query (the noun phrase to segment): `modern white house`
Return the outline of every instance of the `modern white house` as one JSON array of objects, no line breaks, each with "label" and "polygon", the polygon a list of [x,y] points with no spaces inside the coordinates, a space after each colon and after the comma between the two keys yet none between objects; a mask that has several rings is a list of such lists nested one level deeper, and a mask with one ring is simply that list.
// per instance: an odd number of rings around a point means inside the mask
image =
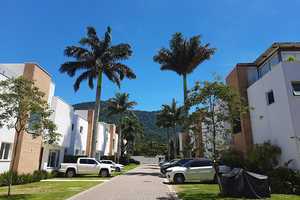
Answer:
[{"label": "modern white house", "polygon": [[[50,118],[58,127],[57,132],[62,135],[57,146],[52,146],[44,144],[42,137],[33,140],[30,132],[21,132],[14,169],[20,173],[32,173],[36,170],[43,170],[50,171],[57,170],[65,155],[85,155],[90,156],[91,144],[91,138],[93,123],[93,110],[74,111],[75,108],[59,97],[54,96],[55,85],[51,80],[51,75],[46,72],[42,67],[35,63],[26,63],[22,64],[0,64],[0,81],[15,77],[23,76],[28,79],[35,80],[35,86],[45,93],[45,100],[47,100],[50,107],[54,112]],[[100,160],[100,155],[113,155],[116,151],[118,138],[115,132],[115,125],[103,123],[99,123],[98,134],[97,155]],[[0,173],[9,171],[15,142],[15,129],[8,130],[5,126],[0,131]]]},{"label": "modern white house", "polygon": [[[240,143],[245,146],[252,145],[256,143],[262,143],[269,140],[273,144],[281,148],[282,153],[278,157],[279,167],[291,159],[295,160],[288,167],[298,170],[300,170],[300,61],[284,61],[290,56],[300,59],[300,43],[274,43],[271,47],[266,50],[263,54],[252,63],[239,63],[230,73],[226,79],[227,84],[231,84],[237,86],[237,90],[247,99],[246,105],[257,108],[250,112],[250,116],[246,125],[242,124],[240,132],[232,133],[237,136],[233,139],[233,147],[240,149]],[[259,116],[263,116],[263,119],[259,119]]]}]

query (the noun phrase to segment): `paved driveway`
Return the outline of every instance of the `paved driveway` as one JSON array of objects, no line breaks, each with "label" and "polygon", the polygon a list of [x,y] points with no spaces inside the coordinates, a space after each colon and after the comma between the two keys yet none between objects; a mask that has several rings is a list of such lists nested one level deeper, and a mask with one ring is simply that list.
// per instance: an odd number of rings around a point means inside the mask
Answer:
[{"label": "paved driveway", "polygon": [[173,200],[178,199],[171,185],[170,186],[168,180],[163,177],[159,170],[159,167],[155,164],[144,164],[128,172],[118,176],[108,181],[98,185],[88,190],[78,194],[68,199],[71,200],[93,200],[95,199],[108,200],[156,200],[154,199],[165,200]]}]

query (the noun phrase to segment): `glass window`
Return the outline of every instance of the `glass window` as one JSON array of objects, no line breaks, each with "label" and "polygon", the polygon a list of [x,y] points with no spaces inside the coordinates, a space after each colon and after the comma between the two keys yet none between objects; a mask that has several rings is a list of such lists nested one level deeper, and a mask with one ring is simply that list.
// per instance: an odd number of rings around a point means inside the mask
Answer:
[{"label": "glass window", "polygon": [[300,96],[300,82],[295,82],[293,83],[292,84],[293,90],[293,94],[296,96]]},{"label": "glass window", "polygon": [[296,54],[294,53],[282,53],[282,60],[285,60],[290,56],[296,57]]},{"label": "glass window", "polygon": [[30,121],[28,125],[28,132],[35,132],[40,130],[41,129],[34,130],[33,128],[35,124],[36,123],[40,122],[40,116],[36,114],[30,114]]},{"label": "glass window", "polygon": [[2,142],[0,152],[0,160],[9,160],[11,157],[11,150],[12,144],[8,143]]},{"label": "glass window", "polygon": [[272,90],[268,92],[267,95],[267,104],[269,105],[275,102],[273,91]]},{"label": "glass window", "polygon": [[76,149],[75,151],[75,155],[79,155],[79,149]]},{"label": "glass window", "polygon": [[80,159],[80,164],[86,164],[87,163],[87,159]]},{"label": "glass window", "polygon": [[278,64],[279,62],[277,54],[276,56],[275,56],[269,61],[270,65],[270,67],[272,67]]},{"label": "glass window", "polygon": [[88,164],[97,164],[97,162],[93,160],[89,159],[88,160]]},{"label": "glass window", "polygon": [[47,166],[48,167],[57,167],[59,165],[60,151],[61,150],[53,149],[49,149],[48,161]]},{"label": "glass window", "polygon": [[83,126],[80,126],[80,133],[83,133]]},{"label": "glass window", "polygon": [[85,155],[85,150],[83,150],[82,153],[82,155]]}]

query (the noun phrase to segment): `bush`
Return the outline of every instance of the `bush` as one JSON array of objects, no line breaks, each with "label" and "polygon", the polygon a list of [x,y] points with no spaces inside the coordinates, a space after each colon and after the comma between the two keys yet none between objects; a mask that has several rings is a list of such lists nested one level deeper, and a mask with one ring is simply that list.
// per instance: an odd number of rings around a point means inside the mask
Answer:
[{"label": "bush", "polygon": [[88,157],[85,155],[81,155],[77,156],[71,155],[65,155],[64,157],[64,161],[62,162],[67,163],[77,163],[77,159],[80,157]]},{"label": "bush", "polygon": [[109,160],[114,161],[115,157],[116,156],[101,156],[101,160]]},{"label": "bush", "polygon": [[284,166],[276,169],[268,173],[269,178],[271,181],[271,187],[273,191],[277,193],[288,194],[300,194],[300,185],[299,187],[300,181],[300,173],[292,169],[288,169],[288,165],[294,160],[292,159],[287,162],[285,162]]},{"label": "bush", "polygon": [[264,143],[260,144],[256,144],[250,147],[245,147],[246,152],[245,153],[245,154],[247,165],[245,166],[246,170],[258,173],[268,174],[267,173],[275,168],[273,167],[279,164],[275,156],[278,154],[281,154],[281,150],[278,146],[274,145],[272,145],[270,141],[265,141]]},{"label": "bush", "polygon": [[225,151],[220,152],[221,154],[220,158],[226,161],[232,169],[235,168],[244,168],[245,164],[245,161],[243,152],[237,150],[231,147]]}]

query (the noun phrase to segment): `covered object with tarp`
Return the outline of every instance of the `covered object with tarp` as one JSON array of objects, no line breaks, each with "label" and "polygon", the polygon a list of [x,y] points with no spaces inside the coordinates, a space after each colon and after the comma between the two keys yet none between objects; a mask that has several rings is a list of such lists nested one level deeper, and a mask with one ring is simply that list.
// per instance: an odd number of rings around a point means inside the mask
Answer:
[{"label": "covered object with tarp", "polygon": [[244,170],[239,168],[234,168],[231,172],[222,175],[221,184],[223,188],[223,193],[225,197],[244,198],[253,199],[257,199],[270,198],[270,189],[267,176],[253,173]]}]

